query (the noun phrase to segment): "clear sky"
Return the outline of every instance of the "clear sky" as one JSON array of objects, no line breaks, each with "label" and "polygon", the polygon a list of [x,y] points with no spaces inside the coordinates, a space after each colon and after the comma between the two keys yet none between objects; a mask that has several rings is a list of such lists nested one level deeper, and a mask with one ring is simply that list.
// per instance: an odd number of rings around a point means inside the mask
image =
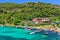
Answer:
[{"label": "clear sky", "polygon": [[5,2],[9,2],[20,3],[31,2],[40,2],[38,1],[43,2],[49,3],[56,4],[60,5],[60,0],[0,0],[0,3]]}]

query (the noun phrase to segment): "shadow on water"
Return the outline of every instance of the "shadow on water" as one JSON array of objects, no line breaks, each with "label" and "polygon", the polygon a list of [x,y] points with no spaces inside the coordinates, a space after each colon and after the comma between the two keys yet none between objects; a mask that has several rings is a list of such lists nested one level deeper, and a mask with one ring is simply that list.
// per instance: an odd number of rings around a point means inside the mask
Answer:
[{"label": "shadow on water", "polygon": [[25,38],[15,38],[8,36],[6,36],[0,35],[0,40],[29,40]]}]

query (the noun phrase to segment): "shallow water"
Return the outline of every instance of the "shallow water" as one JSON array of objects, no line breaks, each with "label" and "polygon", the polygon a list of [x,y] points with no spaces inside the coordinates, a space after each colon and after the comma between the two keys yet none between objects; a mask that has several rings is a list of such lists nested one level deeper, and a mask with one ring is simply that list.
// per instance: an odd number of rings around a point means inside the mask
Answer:
[{"label": "shallow water", "polygon": [[22,28],[15,28],[6,26],[2,27],[0,25],[0,40],[60,40],[60,36],[58,35],[59,34],[51,31],[47,31],[48,33],[48,35],[44,35],[44,33],[47,32],[43,30],[40,32],[38,32],[32,35],[28,33],[30,33],[31,32],[35,30],[26,30]]}]

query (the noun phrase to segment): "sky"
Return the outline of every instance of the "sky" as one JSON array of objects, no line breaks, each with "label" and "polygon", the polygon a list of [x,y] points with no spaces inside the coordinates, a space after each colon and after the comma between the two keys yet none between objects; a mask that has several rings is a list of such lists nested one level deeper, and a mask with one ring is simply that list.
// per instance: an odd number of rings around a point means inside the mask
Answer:
[{"label": "sky", "polygon": [[54,4],[60,5],[60,0],[0,0],[0,3],[6,2],[10,2],[19,3],[31,2],[42,2]]}]

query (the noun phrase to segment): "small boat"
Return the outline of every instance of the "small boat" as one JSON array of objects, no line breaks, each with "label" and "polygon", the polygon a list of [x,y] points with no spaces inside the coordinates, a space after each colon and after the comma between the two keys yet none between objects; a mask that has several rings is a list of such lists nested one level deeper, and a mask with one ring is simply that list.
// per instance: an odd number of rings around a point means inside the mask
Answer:
[{"label": "small boat", "polygon": [[30,30],[30,27],[29,29],[27,25],[24,29],[26,30]]},{"label": "small boat", "polygon": [[47,32],[43,35],[48,35],[48,32]]},{"label": "small boat", "polygon": [[30,30],[30,28],[25,28],[25,30]]},{"label": "small boat", "polygon": [[1,26],[4,27],[4,25]]},{"label": "small boat", "polygon": [[19,26],[14,26],[17,28]]},{"label": "small boat", "polygon": [[41,31],[42,30],[39,29],[35,30],[36,31],[29,33],[32,34],[33,34]]},{"label": "small boat", "polygon": [[36,32],[32,32],[29,34],[34,34]]},{"label": "small boat", "polygon": [[36,32],[40,32],[42,30],[38,29],[36,30],[34,31]]},{"label": "small boat", "polygon": [[58,32],[58,35],[60,35],[60,32]]},{"label": "small boat", "polygon": [[59,33],[58,35],[60,35]]}]

